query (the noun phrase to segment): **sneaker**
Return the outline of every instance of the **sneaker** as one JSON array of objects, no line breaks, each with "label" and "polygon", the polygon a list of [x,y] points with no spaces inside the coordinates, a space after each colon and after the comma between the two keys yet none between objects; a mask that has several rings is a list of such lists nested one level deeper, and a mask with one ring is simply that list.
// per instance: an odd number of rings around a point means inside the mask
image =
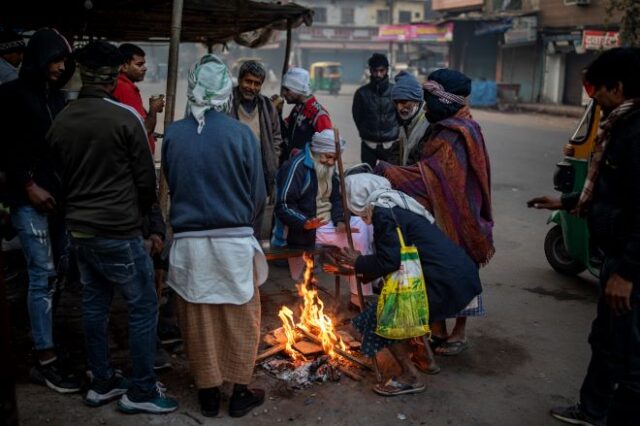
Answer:
[{"label": "sneaker", "polygon": [[158,328],[158,335],[160,342],[164,345],[170,345],[180,343],[182,342],[182,339],[180,329],[175,325],[160,325]]},{"label": "sneaker", "polygon": [[169,369],[172,367],[171,358],[168,352],[163,348],[159,346],[156,351],[156,354],[153,367],[156,371],[160,370]]},{"label": "sneaker", "polygon": [[555,418],[561,421],[569,424],[585,426],[606,426],[606,420],[602,419],[601,420],[590,418],[582,410],[579,404],[567,407],[556,407],[550,410],[550,414]]},{"label": "sneaker", "polygon": [[130,386],[130,382],[125,378],[115,373],[109,380],[93,380],[85,397],[84,401],[88,406],[97,407],[114,400],[125,394],[128,390]]},{"label": "sneaker", "polygon": [[144,413],[155,414],[164,414],[172,412],[178,408],[178,404],[176,400],[165,395],[164,391],[157,385],[152,391],[146,394],[139,391],[135,388],[132,388],[125,394],[121,398],[118,402],[118,409],[122,412],[128,414]]},{"label": "sneaker", "polygon": [[201,414],[206,417],[215,417],[218,415],[220,406],[221,394],[219,388],[215,387],[216,388],[207,388],[199,389],[198,393],[198,397],[200,405],[201,410]]},{"label": "sneaker", "polygon": [[44,385],[60,393],[73,393],[81,391],[82,382],[74,373],[62,365],[62,364],[59,360],[55,360],[44,365],[40,364],[33,367],[30,372],[31,380],[35,383]]},{"label": "sneaker", "polygon": [[263,404],[265,397],[265,391],[261,389],[249,389],[245,387],[244,390],[240,391],[234,390],[229,405],[229,415],[232,417],[242,417],[249,413],[253,409]]}]

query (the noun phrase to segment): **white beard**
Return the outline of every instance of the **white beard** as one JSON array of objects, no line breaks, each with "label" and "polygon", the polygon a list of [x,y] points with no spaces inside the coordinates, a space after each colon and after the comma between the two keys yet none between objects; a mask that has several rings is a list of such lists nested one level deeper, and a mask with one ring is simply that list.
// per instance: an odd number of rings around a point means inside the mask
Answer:
[{"label": "white beard", "polygon": [[407,121],[413,118],[417,112],[420,106],[421,105],[417,105],[411,109],[408,113],[404,114],[400,112],[398,112],[399,117],[404,121]]}]

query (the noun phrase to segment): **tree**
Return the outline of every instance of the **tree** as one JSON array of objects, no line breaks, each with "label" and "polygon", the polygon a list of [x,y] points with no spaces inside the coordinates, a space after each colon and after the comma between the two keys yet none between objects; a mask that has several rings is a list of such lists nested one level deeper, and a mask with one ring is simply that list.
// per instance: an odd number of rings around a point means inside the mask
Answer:
[{"label": "tree", "polygon": [[607,13],[610,19],[617,12],[621,13],[621,17],[620,26],[621,24],[620,36],[622,45],[629,46],[640,46],[640,1],[636,0],[609,0],[607,7]]}]

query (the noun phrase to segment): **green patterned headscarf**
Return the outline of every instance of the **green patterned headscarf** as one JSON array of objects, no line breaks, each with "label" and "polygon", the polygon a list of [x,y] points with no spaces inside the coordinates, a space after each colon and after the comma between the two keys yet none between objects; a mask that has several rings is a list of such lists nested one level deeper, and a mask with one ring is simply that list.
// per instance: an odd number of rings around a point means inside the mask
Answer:
[{"label": "green patterned headscarf", "polygon": [[211,109],[221,112],[228,113],[231,105],[231,97],[233,85],[230,73],[227,67],[223,61],[215,55],[211,54],[207,54],[196,63],[192,67],[189,74],[187,96],[188,100],[187,109],[187,115],[192,114],[198,123],[197,133],[200,134],[205,124],[204,116],[207,111]]}]

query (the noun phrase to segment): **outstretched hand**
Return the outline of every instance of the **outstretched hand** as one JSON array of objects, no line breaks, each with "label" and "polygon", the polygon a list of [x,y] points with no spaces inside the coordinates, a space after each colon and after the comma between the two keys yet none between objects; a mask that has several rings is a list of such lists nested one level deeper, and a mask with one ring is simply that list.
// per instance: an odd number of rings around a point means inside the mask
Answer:
[{"label": "outstretched hand", "polygon": [[325,220],[319,217],[315,217],[311,219],[309,219],[305,222],[303,226],[305,230],[310,230],[319,228],[329,223]]},{"label": "outstretched hand", "polygon": [[562,209],[562,204],[560,198],[555,198],[547,196],[541,196],[533,198],[526,202],[529,208],[544,209],[554,210],[558,210]]}]

